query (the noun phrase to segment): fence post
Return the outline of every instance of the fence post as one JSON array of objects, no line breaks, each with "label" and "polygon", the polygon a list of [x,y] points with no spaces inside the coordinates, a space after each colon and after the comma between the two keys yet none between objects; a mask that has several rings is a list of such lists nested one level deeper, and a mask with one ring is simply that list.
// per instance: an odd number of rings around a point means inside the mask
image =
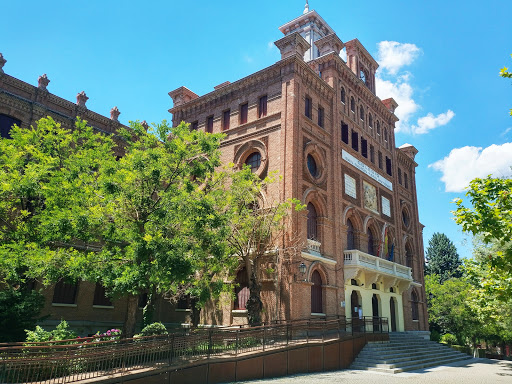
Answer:
[{"label": "fence post", "polygon": [[266,335],[266,326],[263,326],[263,351],[265,351]]},{"label": "fence post", "polygon": [[208,340],[209,338],[208,345],[208,352],[207,356],[209,360],[211,354],[212,348],[212,335],[213,331],[214,330],[210,329],[209,330],[208,336],[209,334]]},{"label": "fence post", "polygon": [[170,354],[169,365],[172,365],[175,346],[175,333],[172,333],[171,338],[171,349]]},{"label": "fence post", "polygon": [[236,343],[235,356],[239,355],[238,354],[239,340],[239,329],[237,329],[236,332]]},{"label": "fence post", "polygon": [[289,325],[290,324],[286,323],[286,345],[290,344],[289,343]]},{"label": "fence post", "polygon": [[309,342],[309,331],[310,321],[308,320],[306,324],[306,341],[308,345]]}]

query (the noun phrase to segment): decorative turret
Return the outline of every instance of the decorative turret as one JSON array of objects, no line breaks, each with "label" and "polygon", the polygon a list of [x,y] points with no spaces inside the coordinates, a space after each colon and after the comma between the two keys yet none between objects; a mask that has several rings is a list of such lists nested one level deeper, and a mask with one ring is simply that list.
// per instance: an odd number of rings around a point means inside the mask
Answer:
[{"label": "decorative turret", "polygon": [[360,79],[374,94],[376,93],[375,84],[375,73],[379,65],[367,51],[357,38],[345,43],[347,55],[347,64],[350,68]]},{"label": "decorative turret", "polygon": [[298,54],[303,59],[306,51],[311,47],[309,43],[302,37],[300,33],[296,32],[288,35],[275,42],[274,43],[281,52],[281,59],[284,59],[293,55]]}]

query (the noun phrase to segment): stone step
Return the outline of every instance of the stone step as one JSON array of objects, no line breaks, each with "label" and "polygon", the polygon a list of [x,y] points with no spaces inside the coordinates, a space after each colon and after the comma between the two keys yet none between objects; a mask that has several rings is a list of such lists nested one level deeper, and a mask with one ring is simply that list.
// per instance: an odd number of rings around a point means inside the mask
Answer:
[{"label": "stone step", "polygon": [[434,349],[415,350],[417,351],[403,349],[403,350],[384,351],[384,352],[375,353],[375,351],[364,350],[357,356],[361,357],[365,357],[377,359],[398,357],[405,356],[424,356],[445,354],[456,353],[454,354],[462,353],[457,351],[449,349]]},{"label": "stone step", "polygon": [[351,369],[366,370],[373,371],[377,372],[390,373],[396,374],[397,373],[416,370],[431,367],[467,360],[472,358],[466,354],[465,356],[454,358],[439,360],[427,362],[415,362],[414,364],[406,365],[395,368],[368,367],[367,365],[352,364]]},{"label": "stone step", "polygon": [[368,365],[377,364],[393,364],[405,362],[425,360],[432,358],[442,359],[447,358],[466,356],[466,355],[453,351],[456,353],[448,352],[444,352],[446,353],[432,355],[432,354],[419,355],[395,356],[387,356],[383,358],[368,356],[358,356],[355,361],[357,363],[363,363]]},{"label": "stone step", "polygon": [[415,346],[411,347],[402,345],[393,346],[378,348],[368,347],[367,351],[372,352],[377,354],[382,353],[390,353],[398,351],[402,352],[405,351],[435,351],[446,350],[448,347],[440,346],[432,346],[428,345],[424,346]]}]

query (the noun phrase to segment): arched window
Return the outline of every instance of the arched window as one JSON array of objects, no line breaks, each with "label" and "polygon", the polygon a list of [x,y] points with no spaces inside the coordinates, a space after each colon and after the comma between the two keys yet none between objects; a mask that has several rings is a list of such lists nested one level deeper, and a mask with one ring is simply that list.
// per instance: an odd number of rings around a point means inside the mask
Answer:
[{"label": "arched window", "polygon": [[342,103],[345,104],[346,100],[346,93],[344,88],[342,86],[341,91],[340,98]]},{"label": "arched window", "polygon": [[371,127],[372,129],[373,125],[373,119],[372,114],[369,114],[369,115],[368,119],[369,117],[368,123],[370,128]]},{"label": "arched window", "polygon": [[311,175],[315,178],[318,176],[318,169],[317,164],[314,158],[311,154],[308,154],[307,157],[307,166],[309,171]]},{"label": "arched window", "polygon": [[368,229],[367,235],[368,239],[368,254],[373,255],[375,255],[374,242],[374,238],[372,230],[369,227]]},{"label": "arched window", "polygon": [[10,138],[10,133],[9,133],[13,125],[21,126],[21,122],[20,120],[10,116],[4,114],[0,114],[0,137],[6,138]]},{"label": "arched window", "polygon": [[311,313],[323,313],[322,290],[322,279],[320,273],[316,270],[312,273],[311,280],[312,284],[311,289]]},{"label": "arched window", "polygon": [[364,120],[364,107],[362,106],[360,106],[360,119],[363,120]]},{"label": "arched window", "polygon": [[415,320],[419,320],[419,302],[417,293],[414,291],[412,291],[411,296],[411,301],[412,319]]},{"label": "arched window", "polygon": [[387,142],[388,140],[388,135],[387,128],[384,128],[384,141]]},{"label": "arched window", "polygon": [[355,249],[354,232],[354,228],[352,223],[350,219],[347,219],[347,241],[346,248],[347,250],[351,250]]},{"label": "arched window", "polygon": [[247,275],[247,271],[245,266],[238,271],[235,282],[236,284],[235,289],[235,293],[234,310],[246,310],[246,304],[249,298],[249,283]]},{"label": "arched window", "polygon": [[261,164],[261,154],[258,152],[252,152],[247,158],[245,162],[245,164],[249,166],[250,167],[252,172],[255,173],[259,168]]},{"label": "arched window", "polygon": [[381,134],[380,127],[380,123],[378,120],[376,123],[377,134],[379,135]]},{"label": "arched window", "polygon": [[318,239],[317,220],[317,213],[315,208],[313,204],[312,203],[308,203],[307,208],[308,212],[307,219],[307,235],[308,239],[316,240]]},{"label": "arched window", "polygon": [[350,108],[352,112],[355,112],[355,101],[353,97],[351,97],[350,104]]},{"label": "arched window", "polygon": [[411,247],[409,243],[407,243],[405,249],[405,256],[406,266],[411,268],[412,272],[414,272],[413,269],[413,253]]}]

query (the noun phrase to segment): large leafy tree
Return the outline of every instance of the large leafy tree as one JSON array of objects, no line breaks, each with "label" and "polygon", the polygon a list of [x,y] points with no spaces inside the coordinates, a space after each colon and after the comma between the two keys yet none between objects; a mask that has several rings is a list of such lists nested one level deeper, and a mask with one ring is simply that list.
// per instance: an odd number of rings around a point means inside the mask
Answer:
[{"label": "large leafy tree", "polygon": [[427,263],[425,267],[425,275],[438,275],[441,283],[452,277],[460,277],[461,273],[460,269],[461,263],[456,247],[453,243],[445,234],[436,232],[429,241],[429,244],[426,251],[426,257]]},{"label": "large leafy tree", "polygon": [[2,140],[1,166],[4,170],[2,195],[7,201],[0,208],[9,218],[3,228],[1,250],[6,257],[7,275],[12,277],[20,264],[26,265],[31,275],[45,278],[48,283],[63,277],[100,282],[111,296],[125,296],[129,299],[124,335],[133,335],[139,294],[148,293],[150,307],[155,294],[174,292],[188,283],[202,302],[226,287],[222,278],[231,265],[226,239],[229,233],[228,220],[222,200],[224,189],[214,170],[220,165],[218,149],[222,135],[212,135],[199,131],[190,131],[184,123],[171,129],[164,121],[149,133],[137,122],[129,129],[121,129],[118,133],[122,149],[117,148],[113,139],[96,133],[82,121],[77,121],[74,131],[63,129],[51,119],[42,119],[32,131],[16,128],[11,134],[12,140]]},{"label": "large leafy tree", "polygon": [[254,326],[261,324],[261,315],[263,308],[261,297],[261,278],[276,276],[277,270],[279,253],[283,255],[293,249],[300,249],[294,239],[287,239],[288,244],[284,244],[284,234],[287,228],[287,219],[293,210],[300,211],[305,207],[296,198],[283,201],[273,195],[271,191],[277,189],[275,184],[279,180],[277,175],[273,174],[263,179],[252,173],[250,168],[246,167],[242,171],[232,173],[229,196],[231,213],[230,227],[231,231],[228,241],[238,264],[246,270],[250,294],[246,305],[249,324]]}]

